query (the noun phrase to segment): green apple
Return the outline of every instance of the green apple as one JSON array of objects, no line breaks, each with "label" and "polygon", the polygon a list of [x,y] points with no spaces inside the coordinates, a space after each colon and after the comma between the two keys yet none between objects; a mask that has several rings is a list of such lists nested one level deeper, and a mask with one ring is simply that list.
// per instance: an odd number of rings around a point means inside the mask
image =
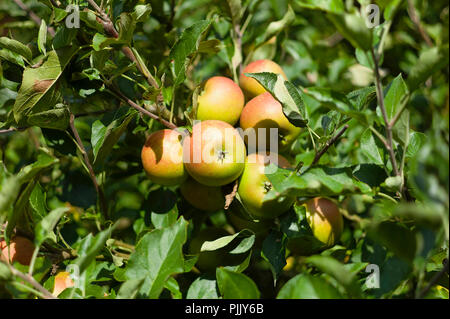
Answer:
[{"label": "green apple", "polygon": [[188,175],[185,169],[183,161],[183,157],[182,134],[174,130],[165,129],[151,133],[141,151],[141,158],[144,169],[147,175],[154,183],[166,186],[170,186],[179,185],[187,179]]},{"label": "green apple", "polygon": [[334,245],[340,238],[343,231],[343,218],[339,210],[339,207],[330,199],[319,197],[317,197],[307,201],[304,205],[306,209],[306,219],[312,230],[314,236],[323,243],[328,246]]},{"label": "green apple", "polygon": [[295,126],[291,123],[289,121],[283,112],[281,105],[270,93],[266,92],[250,100],[245,106],[241,114],[240,121],[240,125],[246,134],[247,132],[251,133],[254,132],[256,139],[251,139],[247,137],[251,135],[245,135],[247,143],[257,143],[253,145],[249,145],[249,149],[253,150],[264,151],[259,149],[258,149],[261,137],[261,133],[265,135],[266,141],[266,151],[270,148],[273,149],[274,145],[270,145],[271,128],[278,130],[278,147],[280,151],[286,150],[295,140],[301,132],[301,128]]},{"label": "green apple", "polygon": [[241,113],[245,103],[244,95],[239,86],[232,80],[226,77],[216,76],[207,80],[205,84],[202,93],[198,96],[197,105],[196,118],[199,120],[218,120],[226,122],[231,125],[235,125],[239,119]]},{"label": "green apple", "polygon": [[236,129],[226,122],[215,120],[207,120],[193,125],[191,136],[186,137],[183,144],[184,150],[184,158],[185,166],[188,172],[196,181],[207,186],[222,186],[230,183],[237,179],[241,174],[244,168],[246,153],[246,149],[244,141]]},{"label": "green apple", "polygon": [[248,217],[244,215],[241,211],[240,207],[241,205],[235,201],[231,205],[230,210],[226,213],[228,219],[230,223],[236,231],[240,231],[244,229],[248,229],[252,231],[257,235],[267,235],[273,223],[269,220],[252,220]]},{"label": "green apple", "polygon": [[264,198],[273,187],[265,173],[265,167],[271,163],[277,164],[280,168],[290,168],[291,166],[287,160],[283,156],[273,153],[253,153],[247,157],[244,171],[240,179],[238,189],[238,193],[243,204],[247,211],[254,217],[258,219],[272,219],[287,211],[295,201],[294,197],[280,196],[270,200]]},{"label": "green apple", "polygon": [[239,84],[248,99],[252,98],[266,92],[265,88],[254,79],[249,77],[245,76],[245,73],[254,73],[269,72],[282,75],[287,81],[285,73],[279,65],[271,60],[264,59],[255,61],[249,64],[245,67],[240,75]]},{"label": "green apple", "polygon": [[211,212],[217,211],[223,208],[225,204],[225,200],[224,196],[220,187],[214,187],[203,185],[191,178],[190,178],[182,184],[180,188],[181,193],[186,200],[188,202],[194,207],[200,210]]}]

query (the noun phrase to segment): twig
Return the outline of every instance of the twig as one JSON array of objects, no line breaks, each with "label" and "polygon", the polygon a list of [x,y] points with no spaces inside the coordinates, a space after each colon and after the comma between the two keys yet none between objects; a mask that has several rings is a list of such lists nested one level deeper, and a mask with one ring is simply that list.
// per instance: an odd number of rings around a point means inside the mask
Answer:
[{"label": "twig", "polygon": [[[23,10],[27,12],[27,13],[34,22],[39,26],[40,26],[42,21],[40,17],[38,16],[30,9],[20,0],[14,0],[15,3]],[[56,33],[54,29],[51,27],[46,28],[53,38],[54,37]]]},{"label": "twig", "polygon": [[345,132],[349,127],[349,125],[345,125],[335,136],[328,140],[323,148],[318,152],[316,154],[312,163],[308,168],[308,169],[318,163],[320,159],[327,151]]},{"label": "twig", "polygon": [[225,204],[224,209],[227,210],[228,210],[234,199],[237,193],[238,187],[238,180],[236,180],[231,193],[227,194],[225,197]]},{"label": "twig", "polygon": [[424,40],[428,46],[433,47],[434,44],[429,36],[426,32],[422,25],[418,16],[417,16],[413,1],[412,3],[412,0],[408,0],[408,10],[407,10],[410,17],[417,29],[419,33]]},{"label": "twig", "polygon": [[375,67],[374,66],[375,77],[376,91],[378,100],[380,107],[381,112],[385,123],[386,131],[386,141],[385,146],[390,155],[390,159],[393,169],[395,175],[400,177],[400,174],[397,163],[393,147],[393,142],[392,127],[389,121],[384,103],[383,91],[379,71],[379,67],[378,60],[376,56],[373,47],[371,50],[371,54],[374,61]]},{"label": "twig", "polygon": [[146,115],[153,119],[158,121],[164,125],[165,126],[171,129],[176,129],[177,127],[176,125],[164,119],[157,115],[152,113],[144,108],[140,106],[130,99],[117,89],[110,85],[110,89],[124,101],[132,107],[141,113]]},{"label": "twig", "polygon": [[[118,39],[119,34],[115,28],[113,23],[109,17],[102,8],[98,6],[94,0],[88,0],[89,4],[95,9],[100,16],[100,17],[96,20],[102,24],[104,29],[108,36],[111,36]],[[138,69],[146,78],[148,83],[156,89],[159,90],[159,85],[155,79],[150,73],[145,71],[140,64],[137,59],[135,55],[130,47],[124,46],[122,49],[122,51],[128,59],[135,63]],[[163,97],[161,91],[158,95],[158,103],[159,105],[163,104]]]},{"label": "twig", "polygon": [[7,264],[9,267],[11,272],[14,276],[18,277],[31,285],[38,291],[42,294],[45,299],[58,299],[54,296],[38,282],[31,276],[23,273],[19,271],[11,265]]},{"label": "twig", "polygon": [[449,266],[448,259],[445,259],[443,263],[443,269],[433,276],[433,277],[425,288],[425,289],[420,292],[417,297],[417,299],[422,299],[428,292],[438,281],[441,277],[443,275],[447,272],[447,274],[449,270]]},{"label": "twig", "polygon": [[89,172],[90,177],[93,183],[99,198],[100,203],[102,210],[106,218],[108,213],[107,204],[104,193],[102,189],[99,185],[97,180],[91,163],[85,148],[80,137],[76,128],[74,122],[75,117],[73,113],[70,116],[70,127],[74,135],[76,141],[82,153],[84,160]]}]

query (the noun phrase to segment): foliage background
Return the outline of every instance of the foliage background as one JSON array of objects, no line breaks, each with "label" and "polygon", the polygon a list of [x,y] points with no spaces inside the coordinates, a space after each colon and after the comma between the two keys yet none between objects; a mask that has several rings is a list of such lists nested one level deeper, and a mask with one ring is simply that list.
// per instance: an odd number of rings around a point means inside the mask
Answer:
[{"label": "foliage background", "polygon": [[[60,296],[67,298],[350,298],[448,298],[448,266],[443,272],[443,261],[448,258],[449,170],[448,1],[376,1],[382,10],[381,26],[369,30],[361,23],[360,8],[366,1],[308,1],[304,0],[228,1],[199,0],[103,1],[118,33],[117,39],[95,19],[95,9],[86,0],[68,1],[23,1],[43,21],[38,24],[14,1],[0,2],[0,220],[6,240],[16,232],[32,239],[40,249],[31,271],[35,280],[51,291],[55,272],[76,264],[81,278],[79,287],[67,290]],[[300,205],[280,217],[267,239],[258,247],[253,234],[243,230],[233,241],[248,257],[242,265],[218,268],[215,273],[199,273],[187,251],[188,243],[203,226],[214,226],[238,233],[227,220],[224,210],[209,215],[195,210],[180,196],[178,188],[162,188],[149,182],[142,170],[139,153],[147,135],[165,126],[130,106],[129,100],[180,126],[189,126],[198,86],[210,76],[222,75],[237,79],[240,64],[265,57],[281,64],[295,90],[285,93],[295,97],[295,104],[283,104],[286,114],[308,120],[308,127],[286,155],[296,164],[303,162],[303,174],[286,179],[283,170],[270,179],[279,192],[293,192],[301,198],[326,194],[340,201],[345,218],[345,231],[338,246],[297,257],[285,245],[295,236],[312,240]],[[389,153],[380,139],[388,130],[376,98],[374,61],[370,53],[373,46],[377,56],[386,107],[393,124],[393,147],[400,172],[396,178]],[[0,264],[0,296],[7,298],[30,298],[39,293],[18,284],[16,273]],[[65,6],[72,3],[81,5],[81,28],[70,29],[65,26]],[[315,155],[345,124],[349,126],[342,138],[306,173],[304,169],[313,163]],[[367,264],[380,266],[380,289],[370,289],[365,285]],[[272,90],[269,75],[258,80]],[[133,49],[134,61],[130,61],[125,45]],[[16,271],[29,272],[26,266],[14,265]]]}]

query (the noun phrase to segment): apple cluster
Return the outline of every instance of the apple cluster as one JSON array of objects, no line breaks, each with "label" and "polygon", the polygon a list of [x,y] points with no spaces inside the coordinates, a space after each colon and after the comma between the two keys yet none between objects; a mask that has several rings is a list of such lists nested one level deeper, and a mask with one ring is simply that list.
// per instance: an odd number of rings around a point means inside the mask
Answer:
[{"label": "apple cluster", "polygon": [[[222,187],[237,181],[238,185],[237,192],[240,205],[233,204],[228,214],[230,221],[236,228],[249,228],[258,233],[270,228],[272,220],[291,208],[297,198],[288,196],[271,196],[268,200],[266,196],[272,190],[272,185],[267,176],[269,163],[285,169],[293,168],[288,160],[277,152],[287,150],[301,133],[301,129],[293,125],[283,113],[282,106],[260,83],[244,74],[267,72],[279,74],[287,80],[285,73],[277,63],[269,60],[257,60],[246,66],[239,78],[239,85],[227,77],[215,76],[206,81],[198,98],[195,112],[195,120],[191,132],[165,129],[151,133],[142,149],[141,156],[143,167],[149,179],[155,183],[165,186],[180,186],[181,195],[194,207],[203,211],[212,212],[223,208],[225,203]],[[316,238],[328,245],[333,245],[339,238],[342,231],[342,218],[336,205],[333,201],[323,198],[314,198],[304,204],[307,209],[308,221]],[[275,136],[267,132],[275,131],[276,139],[268,138]],[[251,140],[249,132],[253,135]]]}]

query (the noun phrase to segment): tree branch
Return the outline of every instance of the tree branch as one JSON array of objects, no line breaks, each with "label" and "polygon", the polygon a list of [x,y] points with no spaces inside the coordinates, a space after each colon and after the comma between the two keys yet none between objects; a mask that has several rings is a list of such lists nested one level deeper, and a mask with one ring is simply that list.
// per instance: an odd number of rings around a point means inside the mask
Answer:
[{"label": "tree branch", "polygon": [[[89,4],[96,10],[100,17],[96,19],[102,24],[104,29],[108,36],[115,37],[113,38],[118,38],[119,34],[115,28],[114,24],[104,10],[98,6],[94,0],[88,0]],[[143,69],[132,50],[130,47],[126,46],[122,47],[122,51],[126,57],[135,63],[140,73],[141,73],[146,77],[147,81],[150,85],[156,89],[160,88],[155,78],[150,73]],[[161,92],[157,96],[158,105],[162,105],[164,100]]]},{"label": "tree branch", "polygon": [[371,48],[371,54],[374,61],[375,66],[374,67],[375,77],[376,91],[377,97],[382,115],[385,123],[386,131],[386,142],[385,146],[390,155],[390,159],[393,169],[395,176],[401,176],[399,171],[398,166],[393,147],[393,142],[392,127],[389,121],[386,110],[385,106],[384,101],[383,91],[379,71],[379,67],[378,60],[376,56],[373,48]]},{"label": "tree branch", "polygon": [[413,1],[412,0],[408,0],[408,10],[407,10],[410,17],[417,29],[419,33],[424,40],[428,46],[433,47],[434,45],[431,39],[424,29],[416,12]]},{"label": "tree branch", "polygon": [[75,117],[73,113],[70,116],[70,127],[75,137],[75,139],[82,153],[84,160],[89,172],[90,177],[93,183],[99,198],[100,206],[106,218],[108,214],[108,211],[106,199],[104,193],[102,189],[99,185],[97,180],[91,163],[85,148],[80,137],[76,128],[74,122]]},{"label": "tree branch", "polygon": [[28,283],[41,293],[45,299],[58,299],[46,289],[30,275],[22,273],[11,265],[7,264],[9,267],[12,274],[17,277]]},{"label": "tree branch", "polygon": [[109,88],[120,98],[125,102],[135,109],[141,113],[146,115],[153,119],[158,121],[168,128],[170,129],[174,129],[178,128],[176,125],[164,119],[157,115],[152,113],[144,108],[140,106],[130,99],[124,95],[121,91],[110,85]]},{"label": "tree branch", "polygon": [[447,272],[448,274],[449,268],[449,264],[448,259],[444,259],[443,266],[444,266],[443,269],[433,276],[433,277],[425,288],[425,289],[421,291],[417,297],[417,299],[422,299],[434,285],[438,282],[442,275],[443,275]]},{"label": "tree branch", "polygon": [[[26,11],[30,18],[39,26],[40,26],[42,21],[40,17],[38,16],[30,9],[20,0],[13,0],[22,10]],[[54,29],[52,27],[48,27],[47,29],[51,36],[54,37],[56,33]]]},{"label": "tree branch", "polygon": [[308,168],[313,166],[317,164],[322,156],[326,153],[329,148],[342,136],[349,127],[349,125],[345,125],[336,135],[326,142],[325,146],[318,152],[316,154],[312,163]]}]

